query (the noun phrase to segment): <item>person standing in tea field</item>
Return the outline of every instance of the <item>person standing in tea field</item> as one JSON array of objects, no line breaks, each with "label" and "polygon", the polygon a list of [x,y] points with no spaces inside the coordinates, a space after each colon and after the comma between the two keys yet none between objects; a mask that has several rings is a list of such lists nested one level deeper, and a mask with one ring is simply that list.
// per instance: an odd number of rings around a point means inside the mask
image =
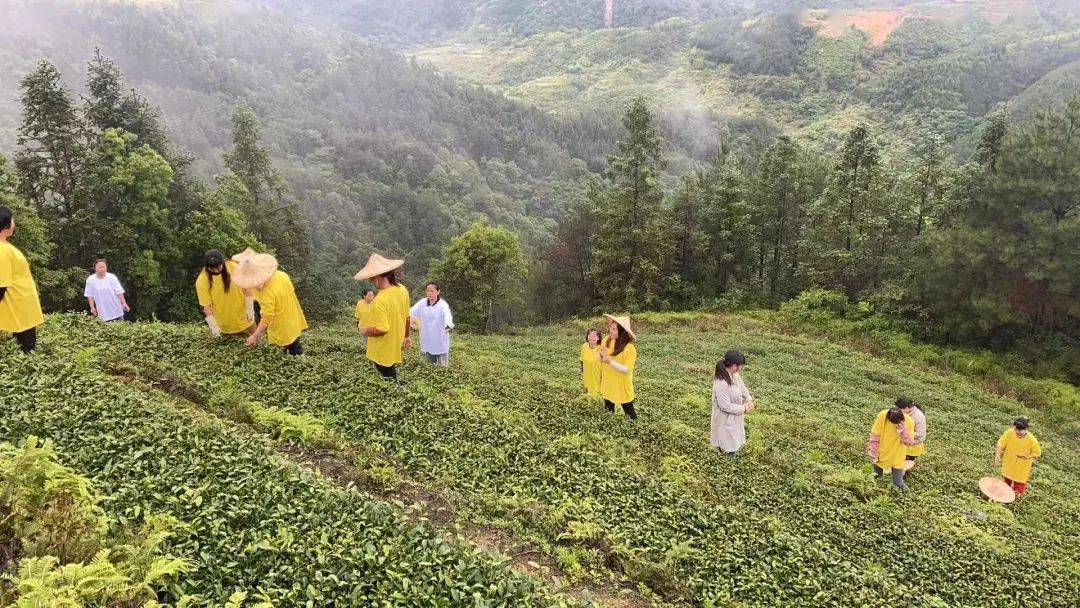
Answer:
[{"label": "person standing in tea field", "polygon": [[[356,320],[358,332],[363,330],[361,328],[372,325],[372,303],[375,298],[375,290],[369,287],[363,290],[361,299],[357,301],[354,315]],[[362,348],[366,353],[367,340],[367,336],[361,333],[361,344]]]},{"label": "person standing in tea field", "polygon": [[215,249],[207,251],[204,257],[204,265],[195,282],[195,290],[208,327],[214,336],[226,335],[247,338],[254,332],[254,313],[253,298],[244,295],[242,288],[233,284],[232,275],[236,272],[237,264],[234,260],[226,260],[221,252]]},{"label": "person standing in tea field", "polygon": [[995,464],[1001,466],[1001,473],[1005,482],[1016,492],[1017,496],[1021,496],[1026,492],[1035,460],[1041,456],[1041,446],[1033,434],[1028,431],[1029,422],[1027,418],[1021,417],[1015,420],[1011,429],[1007,429],[1001,436],[997,443],[995,457]]},{"label": "person standing in tea field", "polygon": [[737,459],[737,453],[746,444],[745,414],[756,409],[749,392],[739,373],[746,362],[744,354],[730,349],[716,365],[712,394],[712,409],[710,429],[710,444],[733,459]]},{"label": "person standing in tea field", "polygon": [[875,477],[880,478],[886,469],[890,470],[893,484],[900,489],[906,489],[904,464],[907,456],[907,446],[914,443],[914,421],[901,410],[899,399],[896,406],[880,411],[875,419],[870,436],[868,454],[874,462],[873,467]]},{"label": "person standing in tea field", "polygon": [[385,258],[373,253],[364,267],[353,276],[357,280],[371,280],[379,291],[372,302],[372,313],[370,325],[360,325],[360,333],[367,337],[366,357],[372,362],[379,374],[388,379],[397,380],[397,366],[403,362],[402,350],[411,347],[410,331],[410,303],[407,289],[399,284],[397,270],[403,266],[404,261]]},{"label": "person standing in tea field", "polygon": [[917,458],[925,454],[925,443],[927,432],[927,420],[925,414],[915,402],[902,396],[897,402],[897,406],[902,410],[904,414],[912,418],[914,422],[914,443],[908,446],[906,452],[906,460],[911,461],[913,466]]},{"label": "person standing in tea field", "polygon": [[250,293],[259,304],[261,316],[259,323],[244,344],[253,347],[265,332],[270,344],[281,348],[290,355],[303,355],[303,349],[299,338],[308,325],[290,277],[278,268],[277,260],[271,254],[257,253],[250,248],[232,258],[237,264],[231,276],[234,284]]},{"label": "person standing in tea field", "polygon": [[614,413],[616,404],[621,406],[624,413],[632,420],[637,419],[633,381],[633,375],[637,357],[637,350],[633,343],[636,338],[631,328],[629,316],[615,317],[608,314],[602,315],[609,323],[609,331],[598,352],[601,368],[600,393],[608,413]]},{"label": "person standing in tea field", "polygon": [[450,347],[450,331],[454,326],[451,310],[448,304],[441,297],[439,286],[434,282],[428,282],[425,289],[426,297],[418,301],[410,310],[411,317],[420,321],[420,350],[427,358],[430,363],[447,367]]},{"label": "person standing in tea field", "polygon": [[5,206],[0,206],[0,331],[11,333],[24,354],[29,354],[36,348],[37,328],[44,320],[36,286],[27,259],[19,249],[9,242],[16,226],[13,211]]},{"label": "person standing in tea field", "polygon": [[91,314],[106,322],[123,320],[126,312],[130,312],[130,308],[126,302],[124,289],[116,276],[108,271],[106,259],[97,259],[94,264],[94,273],[87,278],[83,296],[87,298]]},{"label": "person standing in tea field", "polygon": [[600,332],[596,329],[588,329],[586,337],[586,341],[581,345],[579,358],[582,381],[589,396],[600,396],[602,363],[599,356],[600,348]]}]

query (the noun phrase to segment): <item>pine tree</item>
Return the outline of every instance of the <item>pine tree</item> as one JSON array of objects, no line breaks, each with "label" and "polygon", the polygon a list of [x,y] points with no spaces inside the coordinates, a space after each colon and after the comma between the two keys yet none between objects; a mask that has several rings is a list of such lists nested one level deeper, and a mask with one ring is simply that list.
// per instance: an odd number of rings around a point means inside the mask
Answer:
[{"label": "pine tree", "polygon": [[218,180],[224,185],[235,178],[247,191],[248,195],[239,206],[256,238],[274,250],[283,268],[295,274],[294,280],[302,292],[307,291],[312,258],[311,243],[308,224],[295,203],[288,198],[288,189],[281,175],[272,163],[269,152],[263,145],[261,139],[261,128],[253,110],[247,106],[237,106],[232,112],[232,132],[233,148],[225,154],[223,160],[230,173]]},{"label": "pine tree", "polygon": [[659,305],[663,294],[669,242],[663,230],[663,194],[658,180],[665,165],[661,138],[657,130],[654,117],[644,98],[638,97],[632,101],[622,121],[628,136],[618,143],[616,154],[610,157],[606,181],[592,183],[587,193],[597,223],[591,242],[593,253],[590,275],[604,305],[613,310],[636,310],[653,308]]}]

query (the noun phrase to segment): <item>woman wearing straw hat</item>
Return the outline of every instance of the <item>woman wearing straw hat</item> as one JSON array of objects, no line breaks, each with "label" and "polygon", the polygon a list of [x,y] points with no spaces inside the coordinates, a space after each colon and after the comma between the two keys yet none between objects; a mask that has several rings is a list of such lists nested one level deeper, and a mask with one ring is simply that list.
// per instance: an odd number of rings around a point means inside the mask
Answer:
[{"label": "woman wearing straw hat", "polygon": [[233,284],[232,275],[236,272],[237,264],[234,260],[226,260],[221,252],[215,249],[205,252],[203,268],[196,280],[195,287],[199,304],[202,308],[206,323],[215,337],[222,335],[249,337],[254,331],[254,316],[253,306],[249,303],[252,298],[245,296],[241,287]]},{"label": "woman wearing straw hat", "polygon": [[256,252],[249,248],[232,258],[237,264],[231,276],[235,285],[246,290],[253,290],[254,299],[260,303],[261,319],[254,331],[245,341],[246,346],[253,346],[265,332],[268,342],[283,349],[290,355],[303,355],[303,349],[300,342],[300,335],[308,326],[290,277],[284,272],[277,269],[278,264],[273,255]]},{"label": "woman wearing straw hat", "polygon": [[1015,420],[1012,428],[1008,429],[1002,434],[997,443],[995,457],[995,464],[1001,466],[1001,473],[1006,484],[1014,490],[1017,496],[1021,496],[1026,492],[1035,460],[1041,456],[1041,446],[1033,434],[1028,431],[1029,422],[1027,418],[1021,417]]},{"label": "woman wearing straw hat", "polygon": [[910,416],[905,415],[901,408],[902,400],[898,400],[895,406],[879,412],[873,425],[869,442],[868,454],[874,462],[873,467],[875,477],[880,478],[886,469],[890,469],[893,484],[900,489],[907,489],[904,481],[907,446],[914,444],[914,422]]},{"label": "woman wearing straw hat", "polygon": [[714,382],[712,392],[712,409],[710,425],[710,444],[733,459],[737,459],[737,453],[746,444],[745,414],[753,410],[755,406],[739,372],[746,362],[744,355],[737,350],[729,350],[716,365]]},{"label": "woman wearing straw hat", "polygon": [[397,380],[397,366],[403,362],[402,351],[410,346],[410,303],[407,289],[399,284],[397,271],[405,261],[389,259],[377,254],[372,254],[367,263],[354,277],[358,281],[370,279],[379,291],[372,302],[372,320],[370,325],[360,327],[360,333],[368,338],[366,350],[366,357],[372,361],[377,371],[385,378]]},{"label": "woman wearing straw hat", "polygon": [[452,314],[450,307],[441,297],[441,292],[437,283],[430,280],[426,285],[426,297],[418,301],[410,310],[411,317],[420,320],[420,349],[431,364],[447,367],[450,347],[450,331],[454,326]]},{"label": "woman wearing straw hat", "polygon": [[21,251],[8,241],[15,230],[15,221],[13,211],[5,206],[0,206],[0,331],[9,332],[13,335],[23,353],[30,354],[36,346],[37,334],[36,328],[44,322],[36,285],[30,272],[29,263]]},{"label": "woman wearing straw hat", "polygon": [[633,381],[633,374],[637,357],[636,347],[633,343],[636,337],[631,329],[629,316],[616,317],[608,314],[602,315],[609,323],[609,332],[598,352],[602,367],[600,391],[608,413],[614,413],[616,405],[620,405],[627,416],[632,420],[636,420],[637,415],[634,403],[635,399]]}]

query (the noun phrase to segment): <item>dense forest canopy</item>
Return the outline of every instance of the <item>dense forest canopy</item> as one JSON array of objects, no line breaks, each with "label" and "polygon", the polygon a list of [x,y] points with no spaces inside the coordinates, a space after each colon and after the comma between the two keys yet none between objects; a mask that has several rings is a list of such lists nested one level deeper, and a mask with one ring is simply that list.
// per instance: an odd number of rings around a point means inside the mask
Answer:
[{"label": "dense forest canopy", "polygon": [[[461,251],[494,251],[515,262],[513,288],[474,286],[469,305],[493,311],[491,296],[537,320],[610,308],[624,310],[775,306],[812,289],[821,306],[835,307],[835,297],[858,303],[925,337],[1046,352],[1049,373],[1080,378],[1077,190],[1080,51],[1080,13],[1074,3],[1049,0],[972,0],[968,2],[841,1],[806,6],[777,1],[616,0],[610,29],[601,2],[494,0],[391,2],[384,0],[240,0],[220,3],[16,0],[0,5],[0,152],[0,195],[27,216],[23,241],[40,273],[44,300],[52,310],[80,306],[77,282],[95,256],[108,255],[132,290],[136,316],[186,320],[197,316],[189,284],[202,250],[253,245],[276,251],[315,315],[334,314],[359,291],[350,276],[372,249],[408,258],[406,282],[414,286],[429,274],[464,276]],[[492,325],[491,313],[473,315],[481,328]]]}]

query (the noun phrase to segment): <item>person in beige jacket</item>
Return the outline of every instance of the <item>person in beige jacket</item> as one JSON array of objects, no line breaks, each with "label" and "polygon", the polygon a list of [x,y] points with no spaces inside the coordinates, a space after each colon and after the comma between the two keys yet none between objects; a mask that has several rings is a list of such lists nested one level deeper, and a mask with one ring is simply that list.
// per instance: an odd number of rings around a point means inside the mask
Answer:
[{"label": "person in beige jacket", "polygon": [[710,440],[711,445],[726,454],[733,459],[737,458],[737,452],[746,444],[745,415],[755,407],[749,392],[739,373],[746,360],[740,352],[732,350],[725,353],[724,358],[717,363],[715,379],[712,392],[712,406]]}]

